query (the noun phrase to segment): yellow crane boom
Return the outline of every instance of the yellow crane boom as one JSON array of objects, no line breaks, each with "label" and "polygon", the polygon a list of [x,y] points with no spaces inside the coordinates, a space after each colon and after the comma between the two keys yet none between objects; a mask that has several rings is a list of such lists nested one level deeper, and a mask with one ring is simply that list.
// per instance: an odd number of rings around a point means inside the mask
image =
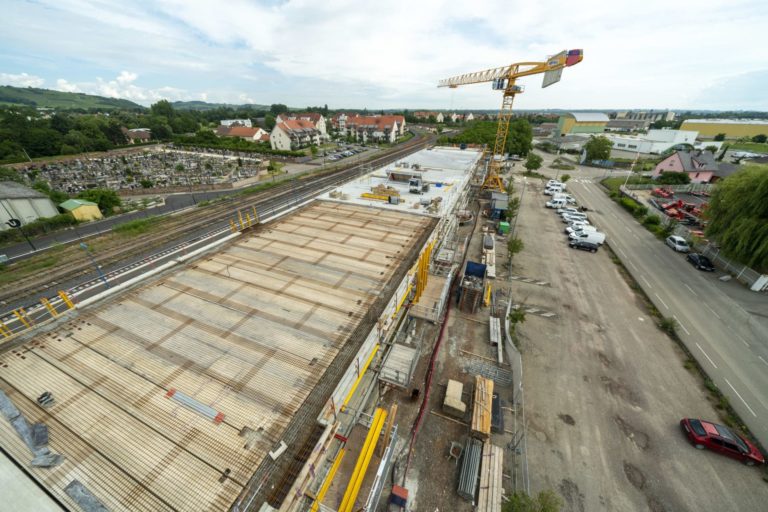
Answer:
[{"label": "yellow crane boom", "polygon": [[566,50],[542,62],[521,62],[506,66],[456,76],[439,81],[438,87],[444,87],[455,88],[459,86],[487,82],[492,82],[493,90],[503,90],[503,102],[499,113],[496,137],[490,160],[489,170],[483,185],[483,189],[503,191],[504,186],[499,174],[499,169],[502,165],[502,157],[509,129],[509,125],[512,115],[512,106],[515,95],[524,91],[523,87],[516,84],[517,79],[527,76],[544,73],[543,88],[558,82],[563,69],[583,61],[583,50]]}]

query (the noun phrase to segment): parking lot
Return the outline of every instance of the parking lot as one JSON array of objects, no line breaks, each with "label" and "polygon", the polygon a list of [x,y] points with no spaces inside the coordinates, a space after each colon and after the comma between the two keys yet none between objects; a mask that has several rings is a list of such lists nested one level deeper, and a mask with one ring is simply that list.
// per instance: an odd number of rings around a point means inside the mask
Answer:
[{"label": "parking lot", "polygon": [[553,211],[542,206],[547,199],[539,182],[528,181],[516,233],[525,243],[525,249],[515,257],[513,273],[532,278],[531,283],[518,282],[513,289],[514,300],[555,313],[549,317],[529,315],[519,330],[524,361],[525,406],[528,423],[528,457],[532,491],[551,488],[563,495],[566,511],[625,510],[679,511],[762,510],[768,491],[759,471],[717,454],[694,449],[682,435],[678,422],[684,416],[718,421],[718,413],[706,397],[698,377],[683,366],[685,358],[680,349],[658,329],[642,303],[623,278],[604,245],[595,253],[568,248],[563,223]]}]

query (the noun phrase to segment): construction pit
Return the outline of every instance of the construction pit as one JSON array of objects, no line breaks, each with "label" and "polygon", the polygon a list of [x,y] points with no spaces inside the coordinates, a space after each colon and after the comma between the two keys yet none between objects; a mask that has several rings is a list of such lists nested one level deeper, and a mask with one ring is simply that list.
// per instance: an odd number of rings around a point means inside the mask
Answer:
[{"label": "construction pit", "polygon": [[[429,172],[442,173],[432,188],[443,195],[439,211],[393,206],[340,197],[317,200],[276,221],[253,228],[181,266],[63,317],[54,325],[0,355],[0,388],[29,425],[45,424],[49,451],[63,457],[52,467],[32,467],[30,440],[19,435],[9,421],[0,420],[0,442],[6,454],[66,510],[97,510],[96,505],[113,510],[298,510],[312,502],[332,463],[332,441],[350,438],[349,451],[359,450],[376,415],[362,413],[370,396],[368,364],[380,367],[387,336],[394,333],[419,274],[428,268],[431,249],[452,219],[451,209],[458,207],[480,153],[454,150],[433,150],[416,153]],[[398,427],[389,424],[387,430],[393,451]],[[372,472],[361,485],[363,495],[374,485]],[[429,296],[438,296],[445,279],[429,287]],[[388,171],[378,170],[360,180],[381,179]]]}]

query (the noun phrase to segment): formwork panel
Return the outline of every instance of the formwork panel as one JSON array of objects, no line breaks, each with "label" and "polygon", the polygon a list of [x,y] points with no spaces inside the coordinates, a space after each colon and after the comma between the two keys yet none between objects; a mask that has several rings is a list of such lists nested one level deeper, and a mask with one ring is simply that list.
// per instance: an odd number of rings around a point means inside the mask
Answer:
[{"label": "formwork panel", "polygon": [[[403,262],[413,261],[433,221],[426,218],[364,207],[317,202],[278,222],[238,238],[228,245],[81,313],[19,348],[0,355],[0,385],[30,422],[43,421],[49,428],[52,450],[67,457],[61,466],[48,469],[30,468],[31,474],[67,507],[78,508],[64,490],[75,478],[111,510],[223,510],[228,509],[289,428],[311,430],[315,418],[294,419],[310,398],[322,405],[335,387],[326,374],[353,334],[372,330],[375,318],[367,313],[396,272],[404,272]],[[20,464],[28,465],[30,452],[4,420],[0,424],[0,442]],[[34,399],[47,390],[56,398],[54,406],[43,410]],[[221,412],[216,422],[202,411]],[[186,404],[168,395],[185,396]]]}]

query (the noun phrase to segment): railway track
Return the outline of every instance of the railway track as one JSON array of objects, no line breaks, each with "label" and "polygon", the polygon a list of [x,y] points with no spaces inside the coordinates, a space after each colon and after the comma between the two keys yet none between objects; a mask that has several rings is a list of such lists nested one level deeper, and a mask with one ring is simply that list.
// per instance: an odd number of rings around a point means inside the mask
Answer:
[{"label": "railway track", "polygon": [[[229,221],[238,210],[249,211],[255,208],[260,216],[287,207],[292,202],[312,197],[321,191],[350,180],[368,169],[385,165],[425,147],[435,141],[432,136],[418,135],[393,151],[345,169],[334,169],[303,176],[250,196],[233,197],[203,208],[198,208],[161,218],[159,229],[130,241],[113,233],[91,240],[91,244],[105,243],[94,256],[96,263],[107,272],[118,272],[124,269],[135,267],[139,261],[146,260],[148,252],[167,253],[201,239],[211,239],[218,234],[227,232]],[[71,243],[58,255],[62,262],[45,268],[42,275],[26,278],[0,286],[0,302],[10,309],[36,303],[42,294],[50,294],[51,290],[70,289],[91,281],[94,273],[94,266],[82,253],[76,243]]]}]

